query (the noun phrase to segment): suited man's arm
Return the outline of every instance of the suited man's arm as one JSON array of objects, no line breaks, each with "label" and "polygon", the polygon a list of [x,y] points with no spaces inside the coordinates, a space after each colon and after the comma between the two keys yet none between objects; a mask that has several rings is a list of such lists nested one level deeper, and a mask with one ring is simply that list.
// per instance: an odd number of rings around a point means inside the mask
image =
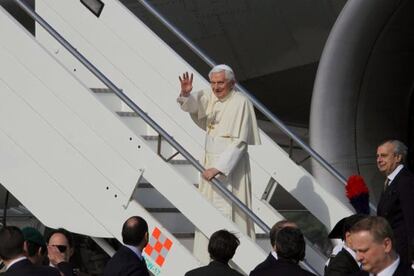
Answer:
[{"label": "suited man's arm", "polygon": [[72,264],[71,264],[68,262],[63,261],[63,262],[58,263],[57,266],[58,270],[65,276],[74,276],[74,270]]},{"label": "suited man's arm", "polygon": [[337,257],[332,258],[329,264],[325,270],[325,276],[340,276],[344,275],[349,274],[350,270],[350,264],[348,260],[340,255],[335,256]]},{"label": "suited man's arm", "polygon": [[408,238],[407,236],[409,243],[414,237],[414,179],[412,178],[408,178],[406,184],[401,186],[401,190],[399,192],[399,196],[401,204],[402,211],[404,216],[404,220],[406,225],[407,232]]},{"label": "suited man's arm", "polygon": [[126,271],[125,276],[150,276],[150,275],[147,268],[145,267],[140,266],[136,266],[131,268]]}]

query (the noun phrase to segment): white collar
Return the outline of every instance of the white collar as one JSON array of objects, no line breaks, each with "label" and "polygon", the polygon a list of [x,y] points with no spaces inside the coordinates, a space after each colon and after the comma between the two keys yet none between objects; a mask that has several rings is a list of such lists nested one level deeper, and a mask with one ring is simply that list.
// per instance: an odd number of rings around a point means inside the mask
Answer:
[{"label": "white collar", "polygon": [[401,164],[397,166],[392,173],[387,176],[387,177],[390,181],[390,183],[392,182],[397,175],[403,168],[404,166]]},{"label": "white collar", "polygon": [[[400,262],[400,260],[399,255],[396,260],[390,265],[384,269],[380,272],[375,275],[379,276],[392,276],[396,270]],[[370,276],[372,276],[375,274],[370,273]]]},{"label": "white collar", "polygon": [[344,244],[343,247],[354,259],[355,261],[356,259],[356,252]]},{"label": "white collar", "polygon": [[14,264],[25,259],[28,259],[24,256],[23,256],[21,257],[20,257],[16,259],[15,259],[9,263],[6,267],[6,271]]},{"label": "white collar", "polygon": [[361,267],[361,263],[357,261],[356,252],[352,249],[346,246],[346,244],[344,244],[343,247],[353,258],[358,265],[360,267]]},{"label": "white collar", "polygon": [[278,256],[276,252],[277,251],[272,251],[271,253],[273,257],[277,260],[278,260]]},{"label": "white collar", "polygon": [[137,248],[137,247],[129,245],[123,245],[128,248],[132,251],[133,251],[133,253],[137,255],[140,260],[144,259],[143,258],[142,254]]}]

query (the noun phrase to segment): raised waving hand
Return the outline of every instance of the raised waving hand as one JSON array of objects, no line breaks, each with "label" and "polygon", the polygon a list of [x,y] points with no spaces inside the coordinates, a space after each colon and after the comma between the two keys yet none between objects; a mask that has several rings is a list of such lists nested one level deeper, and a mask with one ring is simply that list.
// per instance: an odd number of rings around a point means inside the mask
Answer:
[{"label": "raised waving hand", "polygon": [[181,85],[181,96],[188,97],[191,92],[193,88],[192,84],[193,82],[193,73],[189,74],[190,73],[186,72],[181,75],[183,76],[179,76],[179,80]]}]

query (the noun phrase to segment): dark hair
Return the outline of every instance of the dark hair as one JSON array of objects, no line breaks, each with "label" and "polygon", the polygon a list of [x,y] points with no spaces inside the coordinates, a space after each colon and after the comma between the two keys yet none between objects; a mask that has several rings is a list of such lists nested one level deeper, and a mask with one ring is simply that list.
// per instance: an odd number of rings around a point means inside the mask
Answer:
[{"label": "dark hair", "polygon": [[208,251],[211,259],[227,264],[230,259],[234,256],[236,250],[240,243],[239,239],[232,233],[224,229],[214,232],[210,238],[208,246]]},{"label": "dark hair", "polygon": [[5,226],[0,229],[0,258],[7,261],[15,258],[22,254],[23,254],[23,249],[24,239],[23,234],[20,229],[14,226]]},{"label": "dark hair", "polygon": [[281,220],[276,223],[275,223],[271,229],[269,234],[270,238],[270,242],[273,248],[275,246],[276,242],[276,237],[279,231],[286,226],[293,227],[293,225],[297,225],[295,223],[287,220]]},{"label": "dark hair", "polygon": [[136,246],[140,245],[140,244],[144,238],[146,233],[148,232],[148,225],[146,221],[141,217],[137,216],[133,216],[126,220],[124,224],[123,223],[122,234],[123,243],[127,245]]},{"label": "dark hair", "polygon": [[41,254],[44,255],[45,255],[47,251],[47,247],[45,246],[40,245],[36,243],[26,240],[27,249],[27,253],[29,257],[32,257],[36,255],[39,249],[40,247],[41,249]]},{"label": "dark hair", "polygon": [[394,241],[394,236],[391,227],[385,218],[377,216],[370,216],[363,219],[353,225],[350,230],[351,233],[355,233],[363,231],[369,231],[372,236],[375,242],[382,243],[384,239],[389,238],[392,242],[393,248],[395,244]]},{"label": "dark hair", "polygon": [[279,258],[288,260],[297,263],[305,258],[305,241],[302,232],[298,228],[288,227],[283,227],[278,233],[276,237],[276,251]]},{"label": "dark hair", "polygon": [[72,233],[67,230],[63,228],[58,228],[49,233],[47,240],[48,244],[50,239],[54,234],[62,234],[66,239],[70,248],[73,248],[73,237]]}]

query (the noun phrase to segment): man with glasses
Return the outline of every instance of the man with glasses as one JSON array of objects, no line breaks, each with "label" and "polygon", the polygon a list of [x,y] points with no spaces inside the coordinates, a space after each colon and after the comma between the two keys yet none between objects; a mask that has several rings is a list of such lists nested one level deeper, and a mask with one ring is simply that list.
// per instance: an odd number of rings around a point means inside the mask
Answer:
[{"label": "man with glasses", "polygon": [[18,228],[14,226],[5,226],[0,229],[0,258],[4,263],[6,267],[6,272],[1,275],[10,276],[60,276],[59,271],[54,268],[45,266],[34,265],[25,255],[24,250],[24,237],[22,231]]},{"label": "man with glasses", "polygon": [[[227,217],[233,220],[239,227],[242,232],[253,238],[255,234],[252,221],[240,210],[232,207],[232,203],[213,190],[209,181],[216,177],[246,205],[251,209],[251,186],[249,157],[247,151],[247,146],[261,144],[254,110],[252,105],[244,95],[234,89],[236,81],[233,70],[229,66],[222,64],[214,67],[209,74],[211,89],[193,92],[193,74],[189,75],[188,71],[179,77],[182,92],[177,100],[182,110],[188,112],[195,123],[206,132],[205,149],[203,164],[206,170],[202,173],[202,177],[199,188],[202,194],[206,196],[209,201]],[[208,239],[200,232],[196,230],[194,245],[194,254],[205,264],[209,262],[209,257],[205,249],[208,245]]]},{"label": "man with glasses", "polygon": [[49,235],[48,242],[48,255],[50,266],[56,267],[64,276],[78,275],[74,270],[74,268],[70,262],[70,259],[74,253],[73,238],[71,233],[64,229],[60,228],[53,231]]}]

